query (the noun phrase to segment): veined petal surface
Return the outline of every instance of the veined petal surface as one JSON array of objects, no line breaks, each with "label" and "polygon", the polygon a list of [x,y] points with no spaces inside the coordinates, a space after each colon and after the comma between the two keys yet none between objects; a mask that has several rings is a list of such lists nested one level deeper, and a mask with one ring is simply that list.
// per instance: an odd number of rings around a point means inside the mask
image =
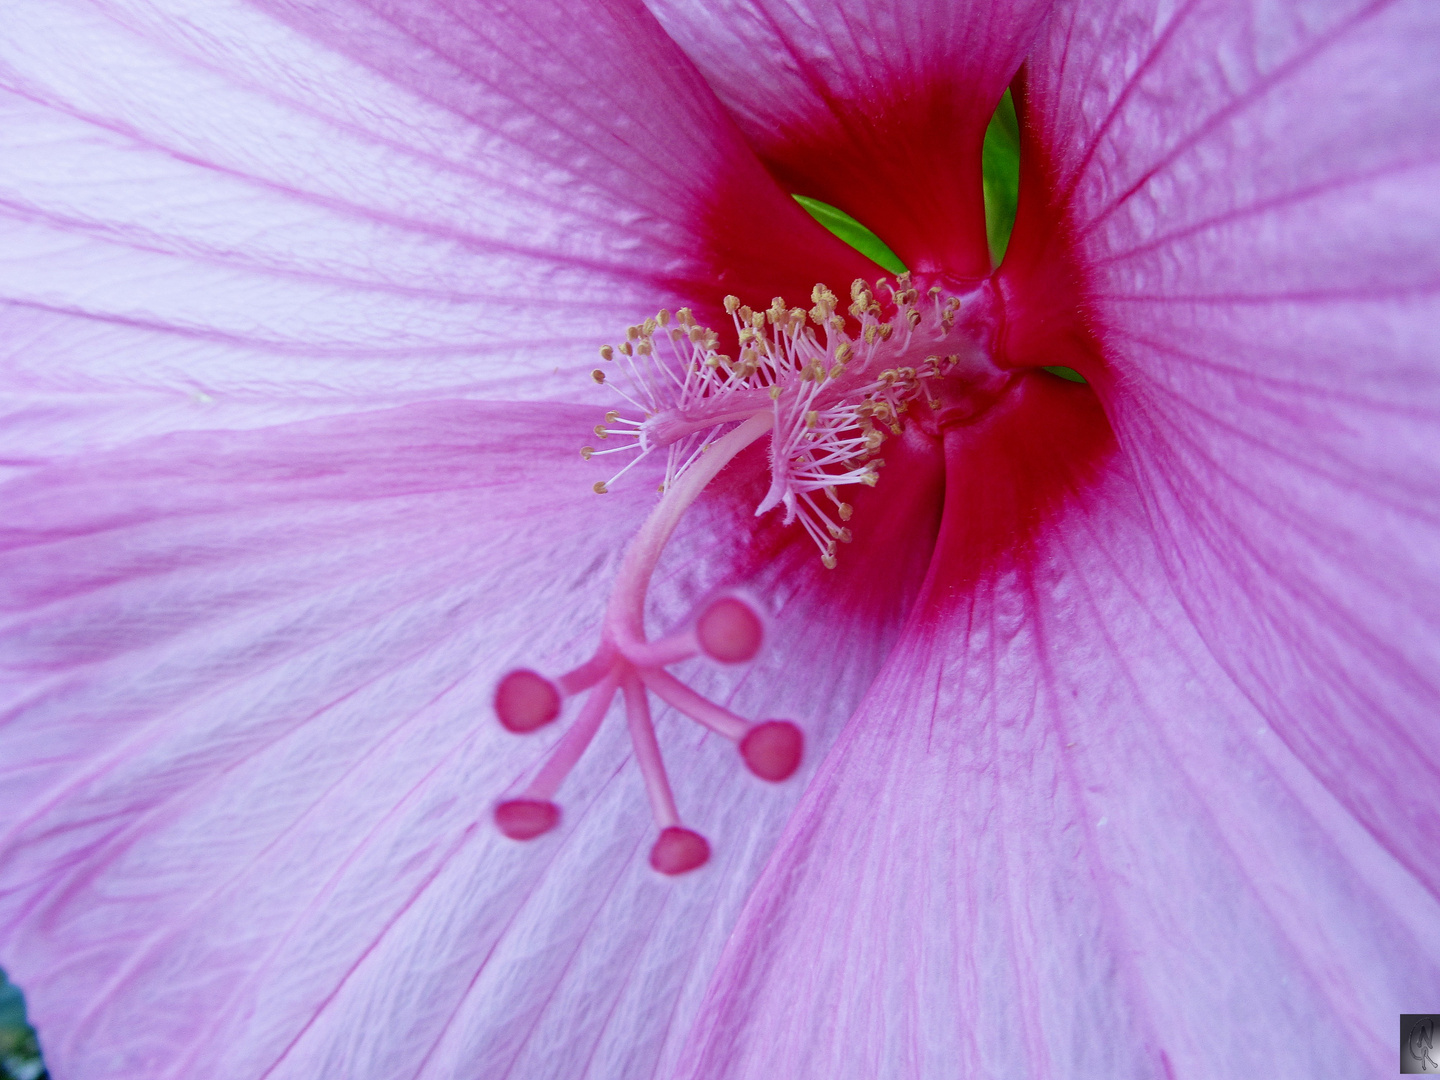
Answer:
[{"label": "veined petal surface", "polygon": [[[211,0],[20,0],[8,6],[0,59],[0,206],[4,389],[30,394],[141,390],[218,398],[336,398],[384,403],[478,392],[528,398],[577,394],[598,342],[659,308],[726,291],[708,233],[720,222],[734,236],[738,206],[756,232],[773,238],[794,231],[846,267],[857,258],[801,212],[763,171],[702,79],[639,3],[478,4]],[[724,259],[725,272],[744,281],[739,259]]]},{"label": "veined petal surface", "polygon": [[1034,427],[1036,396],[1087,393],[1035,384],[952,443],[946,514],[933,575],[900,644],[814,779],[731,938],[680,1076],[705,1078],[1162,1077],[1373,1075],[1393,1067],[1396,1013],[1440,993],[1440,902],[1308,770],[1212,655],[1179,602],[1157,548],[1142,490],[1121,457],[1097,477],[1066,469],[1070,496],[1032,543],[996,560],[972,517],[981,506],[1017,524],[1039,508],[992,498],[1028,480],[983,451],[1000,427],[1045,444],[1065,442]]},{"label": "veined petal surface", "polygon": [[1440,832],[1440,751],[1433,736],[1440,683],[1440,251],[1440,70],[1430,59],[1440,47],[1440,16],[1423,1],[1257,4],[1210,0],[1175,5],[1127,2],[1077,5],[1056,17],[1029,69],[1026,86],[1029,144],[1050,199],[1050,226],[1039,221],[1040,200],[1017,223],[1022,259],[1042,257],[1038,234],[1058,232],[1071,247],[1107,364],[1095,374],[1115,432],[1134,468],[1177,594],[1208,647],[1289,747],[1410,871],[1440,893],[1440,865],[1425,852]]},{"label": "veined petal surface", "polygon": [[[1394,1068],[1394,1015],[1440,993],[1440,878],[1432,853],[1440,812],[1433,733],[1440,629],[1440,476],[1439,219],[1435,209],[1440,91],[1433,62],[1440,22],[1425,3],[1116,2],[1061,5],[1024,70],[1021,211],[1001,279],[1009,318],[1003,356],[1015,365],[1073,364],[1087,376],[1116,441],[1100,472],[1075,475],[1064,509],[1003,555],[975,544],[1006,512],[1004,459],[964,452],[981,431],[956,437],[934,577],[905,639],[808,792],[729,945],[683,1076],[1367,1076]],[[1071,448],[1053,446],[1055,470],[1073,470]]]}]

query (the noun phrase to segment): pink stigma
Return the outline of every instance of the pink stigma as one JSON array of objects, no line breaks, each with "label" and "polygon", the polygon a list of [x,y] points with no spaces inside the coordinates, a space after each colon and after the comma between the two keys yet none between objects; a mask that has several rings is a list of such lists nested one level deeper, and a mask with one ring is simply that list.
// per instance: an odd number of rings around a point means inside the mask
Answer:
[{"label": "pink stigma", "polygon": [[702,835],[681,827],[670,827],[662,830],[650,853],[650,863],[654,869],[669,876],[676,876],[698,868],[708,861],[710,853],[709,844]]},{"label": "pink stigma", "polygon": [[793,774],[799,766],[803,752],[803,733],[791,722],[772,720],[757,725],[750,730],[740,743],[740,752],[753,774],[762,779],[773,782],[783,781]]},{"label": "pink stigma", "polygon": [[495,693],[495,710],[503,726],[514,733],[527,733],[550,723],[559,715],[561,703],[560,693],[551,682],[533,671],[522,669],[508,673],[501,681]]},{"label": "pink stigma", "polygon": [[708,657],[723,663],[737,663],[749,661],[759,652],[763,638],[763,626],[759,617],[749,605],[734,597],[726,597],[711,604],[697,620],[696,633],[700,648]]},{"label": "pink stigma", "polygon": [[548,801],[525,799],[517,799],[502,802],[495,807],[494,815],[497,826],[504,835],[515,840],[530,840],[549,831],[560,821],[560,807]]}]

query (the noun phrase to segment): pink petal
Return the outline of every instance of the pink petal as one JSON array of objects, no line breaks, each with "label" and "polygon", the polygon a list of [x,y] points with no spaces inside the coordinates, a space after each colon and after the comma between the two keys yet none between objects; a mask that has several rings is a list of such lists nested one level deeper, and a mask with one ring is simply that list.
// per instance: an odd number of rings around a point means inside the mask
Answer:
[{"label": "pink petal", "polygon": [[[1100,479],[1067,463],[1070,434],[1036,424],[1081,390],[1034,381],[978,428],[952,434],[946,522],[927,596],[858,713],[815,778],[732,937],[680,1076],[695,1077],[1055,1076],[1164,1077],[1375,1075],[1393,1067],[1395,1014],[1440,992],[1439,902],[1320,785],[1213,658],[1170,586],[1138,480],[1118,461]],[[1025,492],[1033,462],[992,453],[1008,427],[1031,438],[1072,492],[1060,507],[993,503],[989,529],[972,528],[973,511],[987,489]],[[987,537],[1002,527],[1021,531],[1038,512],[1047,522],[1030,544],[997,559]]]},{"label": "pink petal", "polygon": [[[624,543],[653,498],[653,474],[600,500],[589,491],[594,469],[558,431],[584,431],[593,409],[441,402],[250,432],[181,432],[47,468],[4,487],[1,770],[6,822],[0,894],[0,960],[25,988],[54,1074],[86,1077],[345,1076],[545,1074],[583,1050],[599,1075],[625,1075],[678,1057],[713,962],[807,775],[878,669],[924,562],[864,575],[865,589],[817,568],[812,552],[762,533],[777,583],[756,579],[776,609],[777,643],[746,669],[697,666],[692,682],[746,715],[792,717],[804,727],[812,754],[799,779],[776,786],[751,777],[734,747],[661,710],[660,738],[686,822],[710,837],[713,864],[689,882],[661,882],[644,861],[654,831],[620,723],[611,723],[561,794],[566,816],[553,836],[522,846],[500,837],[490,809],[536,765],[560,731],[523,738],[504,733],[489,707],[498,673],[523,662],[558,672],[587,655]],[[743,507],[722,490],[687,525],[656,582],[655,626],[674,621],[743,571],[750,555],[717,560]],[[934,530],[929,501],[908,509],[898,487],[883,519],[906,537]],[[837,611],[834,594],[864,608],[866,633],[849,637],[807,631]],[[763,473],[730,484],[763,486]]]},{"label": "pink petal", "polygon": [[913,270],[941,270],[963,277],[983,277],[990,271],[981,188],[980,153],[986,125],[1050,4],[1047,0],[927,3],[742,0],[646,0],[718,93],[755,149],[790,190],[835,204],[870,226]]},{"label": "pink petal", "polygon": [[[708,88],[642,7],[561,0],[518,9],[495,3],[324,4],[111,0],[96,5],[24,0],[9,6],[0,54],[0,301],[6,304],[2,386],[31,393],[162,391],[173,397],[307,397],[390,403],[478,389],[530,398],[578,392],[600,341],[661,307],[724,295],[717,262],[746,285],[745,265],[767,261],[755,244],[801,235],[787,250],[829,250],[843,272],[860,259],[814,223],[766,176]],[[758,267],[752,284],[764,290],[774,268]],[[815,268],[792,272],[808,291]]]},{"label": "pink petal", "polygon": [[[1440,694],[1440,384],[1435,327],[1440,324],[1440,218],[1433,195],[1440,184],[1440,72],[1432,61],[1440,26],[1425,3],[1270,4],[1217,2],[1169,7],[1129,1],[1067,8],[1049,27],[1026,80],[1033,182],[1014,237],[1008,287],[1036,318],[1012,317],[1012,326],[1065,325],[1043,305],[1076,296],[1053,279],[1055,266],[1077,265],[1104,357],[1088,369],[1134,470],[1171,582],[1204,643],[1285,743],[1392,854],[1433,891],[1440,891],[1440,866],[1426,854],[1440,828],[1440,800],[1432,783],[1404,781],[1440,772],[1433,727]],[[1016,358],[1038,363],[1061,338],[1051,333],[1012,343]],[[1067,256],[1050,240],[1066,231],[1072,238]]]}]

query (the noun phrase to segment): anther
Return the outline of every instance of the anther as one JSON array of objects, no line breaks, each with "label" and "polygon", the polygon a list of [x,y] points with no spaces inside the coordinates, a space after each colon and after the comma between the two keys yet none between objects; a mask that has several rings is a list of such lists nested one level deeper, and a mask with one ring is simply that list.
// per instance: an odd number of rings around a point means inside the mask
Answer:
[{"label": "anther", "polygon": [[593,369],[591,375],[593,380],[598,384],[604,384],[606,376],[604,372],[600,369]]},{"label": "anther", "polygon": [[592,489],[595,494],[604,494],[608,493],[608,488],[606,482],[602,481],[598,481],[593,484]]},{"label": "anther", "polygon": [[608,345],[602,345],[599,350],[599,354],[604,361],[613,361],[614,353],[612,346]]},{"label": "anther", "polygon": [[506,674],[497,686],[494,703],[496,714],[505,728],[516,733],[528,733],[550,723],[559,715],[561,703],[560,692],[552,682],[535,672],[527,669],[519,669]]},{"label": "anther", "polygon": [[583,446],[580,452],[583,459],[589,460],[595,452],[594,448],[590,446]]}]

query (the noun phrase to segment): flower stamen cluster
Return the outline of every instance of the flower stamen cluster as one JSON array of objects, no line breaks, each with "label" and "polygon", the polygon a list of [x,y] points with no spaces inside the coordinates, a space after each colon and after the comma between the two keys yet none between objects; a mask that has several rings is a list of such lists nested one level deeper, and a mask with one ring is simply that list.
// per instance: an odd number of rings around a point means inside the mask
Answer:
[{"label": "flower stamen cluster", "polygon": [[[805,740],[799,728],[785,719],[753,723],[706,699],[665,671],[668,665],[702,655],[722,663],[747,662],[760,649],[764,622],[755,606],[733,595],[705,604],[680,629],[652,643],[646,638],[644,609],[649,580],[681,516],[733,457],[768,434],[772,482],[756,514],[784,505],[787,523],[798,519],[830,568],[836,565],[836,544],[849,541],[852,506],[841,497],[840,488],[877,482],[882,441],[901,432],[903,415],[941,379],[959,373],[982,385],[999,374],[989,359],[983,323],[990,310],[982,288],[961,299],[933,286],[923,296],[904,274],[893,285],[855,280],[844,314],[833,291],[815,285],[809,310],[788,307],[781,297],[759,312],[730,295],[724,302],[734,327],[735,357],[720,352],[721,335],[697,323],[690,310],[664,311],[627,330],[624,342],[601,348],[601,358],[621,371],[624,388],[596,368],[593,379],[612,388],[638,416],[612,409],[594,430],[600,438],[625,440],[613,449],[583,448],[584,457],[629,452],[631,461],[593,489],[601,494],[639,462],[662,448],[668,453],[661,499],[630,544],[614,586],[594,656],[554,681],[526,668],[510,672],[499,682],[494,709],[505,728],[517,733],[531,732],[559,718],[565,698],[589,692],[579,714],[528,786],[495,808],[496,825],[512,839],[529,840],[556,827],[561,814],[552,797],[592,740],[617,694],[623,699],[627,726],[659,834],[649,858],[656,870],[673,875],[696,869],[709,859],[708,841],[682,824],[655,737],[648,696],[652,693],[683,715],[736,744],[749,771],[770,782],[785,780],[799,768]],[[946,342],[963,318],[969,332]],[[881,287],[890,293],[885,306],[875,299]]]},{"label": "flower stamen cluster", "polygon": [[[786,525],[798,519],[830,568],[836,564],[836,544],[850,541],[850,508],[838,489],[855,484],[874,486],[884,462],[878,452],[887,435],[900,433],[903,414],[932,380],[946,375],[970,358],[974,348],[968,339],[960,352],[944,348],[967,301],[934,285],[922,295],[905,273],[894,282],[854,280],[846,310],[824,284],[813,287],[810,309],[788,306],[780,296],[761,312],[726,296],[737,356],[720,352],[721,335],[697,323],[689,308],[657,315],[627,329],[625,341],[599,350],[602,359],[617,366],[621,379],[611,379],[603,368],[593,371],[594,380],[610,387],[629,408],[609,411],[594,430],[598,438],[625,440],[611,448],[582,447],[586,459],[616,453],[632,455],[620,471],[593,486],[602,495],[640,461],[662,448],[668,456],[661,492],[669,490],[726,427],[768,410],[771,416],[771,485],[756,514],[783,505]],[[889,294],[885,305],[876,298],[879,291]]]}]

